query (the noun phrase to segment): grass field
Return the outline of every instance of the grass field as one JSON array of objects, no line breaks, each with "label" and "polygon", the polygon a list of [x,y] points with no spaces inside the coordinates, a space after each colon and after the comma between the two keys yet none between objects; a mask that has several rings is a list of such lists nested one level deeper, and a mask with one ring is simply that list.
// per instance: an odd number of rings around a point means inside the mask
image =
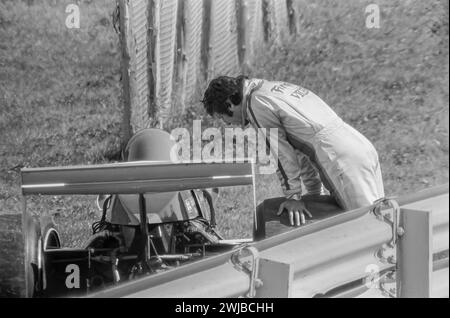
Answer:
[{"label": "grass field", "polygon": [[[365,29],[365,8],[371,1],[343,1],[319,0],[304,1],[300,16],[300,34],[295,38],[286,39],[280,47],[268,46],[258,51],[250,76],[296,82],[314,91],[335,109],[339,115],[369,138],[375,145],[380,155],[387,195],[401,195],[448,182],[448,124],[449,83],[448,0],[424,1],[380,0],[381,29]],[[81,30],[70,30],[65,27],[65,6],[72,1],[0,1],[0,213],[20,213],[19,169],[24,166],[31,167],[100,163],[118,160],[120,152],[121,91],[119,42],[111,24],[114,0],[81,1]],[[38,212],[61,212],[58,221],[62,229],[64,245],[79,246],[90,232],[89,224],[100,216],[92,204],[94,198],[63,198],[51,197],[30,199],[28,209]],[[249,194],[235,189],[223,195],[219,204],[219,224],[227,237],[249,236],[251,226],[249,213],[240,211]],[[274,176],[258,176],[258,200],[279,195],[280,190]],[[183,117],[175,118],[173,125],[189,125],[191,120],[200,117],[209,122],[198,104],[192,103]]]}]

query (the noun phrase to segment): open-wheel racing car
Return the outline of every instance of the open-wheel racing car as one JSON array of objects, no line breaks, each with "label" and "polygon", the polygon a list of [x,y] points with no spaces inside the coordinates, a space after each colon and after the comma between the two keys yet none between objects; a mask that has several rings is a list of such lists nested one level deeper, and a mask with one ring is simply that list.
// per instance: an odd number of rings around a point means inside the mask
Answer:
[{"label": "open-wheel racing car", "polygon": [[29,215],[25,204],[24,215],[25,253],[26,295],[32,297],[81,296],[116,284],[163,271],[219,253],[226,251],[248,240],[224,240],[215,227],[214,199],[218,191],[217,187],[253,184],[253,169],[251,163],[233,164],[175,164],[170,161],[170,154],[173,144],[168,133],[155,129],[146,129],[135,135],[129,142],[124,152],[126,163],[79,167],[22,169],[22,192],[25,196],[34,194],[45,195],[97,195],[97,205],[102,211],[102,218],[92,225],[93,233],[83,248],[62,248],[58,230],[49,216],[41,218],[40,225]]}]

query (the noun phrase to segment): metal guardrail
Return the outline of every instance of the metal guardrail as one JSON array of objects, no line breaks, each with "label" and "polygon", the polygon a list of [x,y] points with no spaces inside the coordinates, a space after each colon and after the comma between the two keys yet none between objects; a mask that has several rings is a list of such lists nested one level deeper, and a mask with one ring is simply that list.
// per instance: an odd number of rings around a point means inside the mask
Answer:
[{"label": "metal guardrail", "polygon": [[[423,215],[430,211],[430,231],[432,234],[429,239],[430,251],[428,258],[431,264],[429,276],[428,287],[425,279],[422,285],[416,286],[407,292],[413,294],[421,290],[428,292],[429,297],[449,297],[449,291],[448,253],[449,245],[449,234],[448,230],[449,216],[449,203],[448,185],[423,191],[415,195],[406,196],[398,200],[401,205],[404,217],[411,215],[415,212],[419,212]],[[405,272],[409,272],[413,276],[413,280],[421,281],[426,275],[426,270],[422,272],[422,275],[416,275],[421,272],[416,270],[422,266],[426,266],[427,256],[424,252],[426,241],[426,233],[420,233],[427,230],[425,224],[418,224],[420,231],[408,230],[412,233],[414,254],[419,254],[420,258],[418,262],[405,263],[404,267],[407,268],[402,270],[402,264],[397,264],[397,268]],[[381,290],[376,288],[368,289],[362,289],[359,285],[358,297],[385,297]],[[340,297],[346,297],[352,294],[355,294],[355,290],[351,291],[346,290],[336,294]],[[400,277],[398,281],[405,280],[408,276]],[[425,223],[425,219],[419,219],[421,223]],[[403,297],[412,297],[412,295],[408,296]],[[400,292],[399,296],[403,296]],[[394,265],[392,269],[396,268]]]},{"label": "metal guardrail", "polygon": [[292,264],[294,275],[291,297],[313,297],[319,294],[323,294],[343,284],[367,276],[367,269],[369,265],[374,265],[381,269],[389,267],[378,261],[374,256],[379,248],[391,240],[391,228],[386,224],[379,221],[369,213],[361,217],[306,236],[300,239],[291,241],[264,251],[261,256],[276,262]]},{"label": "metal guardrail", "polygon": [[[416,210],[421,218],[425,215],[429,221],[429,215],[419,210],[431,211],[432,219],[429,226],[433,234],[432,239],[427,231],[420,234],[434,244],[429,251],[431,266],[429,276],[425,275],[411,276],[423,272],[423,266],[427,267],[427,256],[415,263],[403,265],[383,262],[377,252],[392,240],[392,229],[390,225],[377,219],[374,214],[370,213],[374,206],[351,211],[253,244],[261,253],[259,277],[262,281],[262,287],[257,290],[256,297],[382,297],[397,292],[380,288],[377,281],[373,282],[377,288],[370,288],[371,269],[377,268],[377,275],[383,276],[396,269],[397,275],[410,280],[417,280],[429,279],[429,297],[448,297],[448,251],[446,259],[433,261],[432,255],[448,250],[448,223],[449,217],[448,196],[449,186],[445,185],[440,187],[420,192],[416,194],[402,197],[397,200],[401,207],[404,215],[414,219]],[[249,275],[236,270],[230,260],[231,252],[167,272],[132,282],[92,295],[92,297],[186,297],[237,297],[245,295],[249,291],[250,281]],[[416,244],[412,239],[419,233],[412,231],[412,235],[406,236],[410,228],[406,228],[405,242],[401,242],[400,259],[408,259],[411,243]],[[397,285],[399,296],[408,297],[411,283]],[[403,220],[403,226],[412,227],[410,221]],[[420,254],[427,255],[427,249],[423,248]],[[404,266],[410,266],[411,270],[405,270]]]}]

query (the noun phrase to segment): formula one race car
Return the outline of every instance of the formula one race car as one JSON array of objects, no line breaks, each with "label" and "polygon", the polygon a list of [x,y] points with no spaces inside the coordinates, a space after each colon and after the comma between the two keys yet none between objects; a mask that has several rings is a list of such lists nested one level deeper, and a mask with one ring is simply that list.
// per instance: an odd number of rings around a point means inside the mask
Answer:
[{"label": "formula one race car", "polygon": [[170,151],[174,143],[167,132],[154,129],[147,129],[141,131],[130,140],[124,152],[126,163],[84,167],[22,169],[22,191],[24,195],[38,194],[42,195],[99,194],[97,202],[102,211],[102,218],[92,225],[93,233],[83,248],[62,248],[59,233],[50,217],[42,218],[40,226],[24,210],[26,292],[28,297],[46,297],[79,296],[127,281],[166,270],[229,250],[247,240],[224,240],[215,227],[214,199],[217,194],[217,186],[253,185],[252,167],[250,163],[234,164],[174,164],[170,162]]}]

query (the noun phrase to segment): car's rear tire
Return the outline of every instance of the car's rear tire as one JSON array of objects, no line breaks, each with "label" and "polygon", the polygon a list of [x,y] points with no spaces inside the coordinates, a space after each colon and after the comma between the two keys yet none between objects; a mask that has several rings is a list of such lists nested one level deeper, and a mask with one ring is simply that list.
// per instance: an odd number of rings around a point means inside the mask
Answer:
[{"label": "car's rear tire", "polygon": [[25,261],[26,297],[37,297],[41,296],[46,287],[46,263],[45,250],[60,248],[61,246],[59,235],[55,224],[53,220],[52,216],[43,216],[38,219],[27,215],[23,219],[23,229],[25,245]]},{"label": "car's rear tire", "polygon": [[61,242],[58,230],[51,216],[45,216],[40,218],[40,226],[43,239],[43,244],[42,246],[44,251],[46,251],[50,249],[57,249],[61,248]]},{"label": "car's rear tire", "polygon": [[23,235],[22,218],[22,214],[2,214],[0,217],[0,298],[11,297],[25,297],[27,293],[26,288],[25,259],[25,236]]},{"label": "car's rear tire", "polygon": [[25,282],[26,280],[25,291],[25,297],[29,298],[38,296],[39,291],[40,276],[41,277],[39,268],[42,266],[40,265],[41,259],[40,250],[42,243],[41,232],[38,220],[30,215],[24,215],[22,220],[23,224],[24,250]]},{"label": "car's rear tire", "polygon": [[61,249],[61,242],[59,234],[56,226],[51,216],[43,216],[40,220],[40,227],[42,235],[42,244],[40,252],[42,256],[41,266],[41,276],[39,290],[44,293],[47,288],[47,277],[48,269],[49,263],[47,262],[46,253],[48,250],[57,249]]}]

